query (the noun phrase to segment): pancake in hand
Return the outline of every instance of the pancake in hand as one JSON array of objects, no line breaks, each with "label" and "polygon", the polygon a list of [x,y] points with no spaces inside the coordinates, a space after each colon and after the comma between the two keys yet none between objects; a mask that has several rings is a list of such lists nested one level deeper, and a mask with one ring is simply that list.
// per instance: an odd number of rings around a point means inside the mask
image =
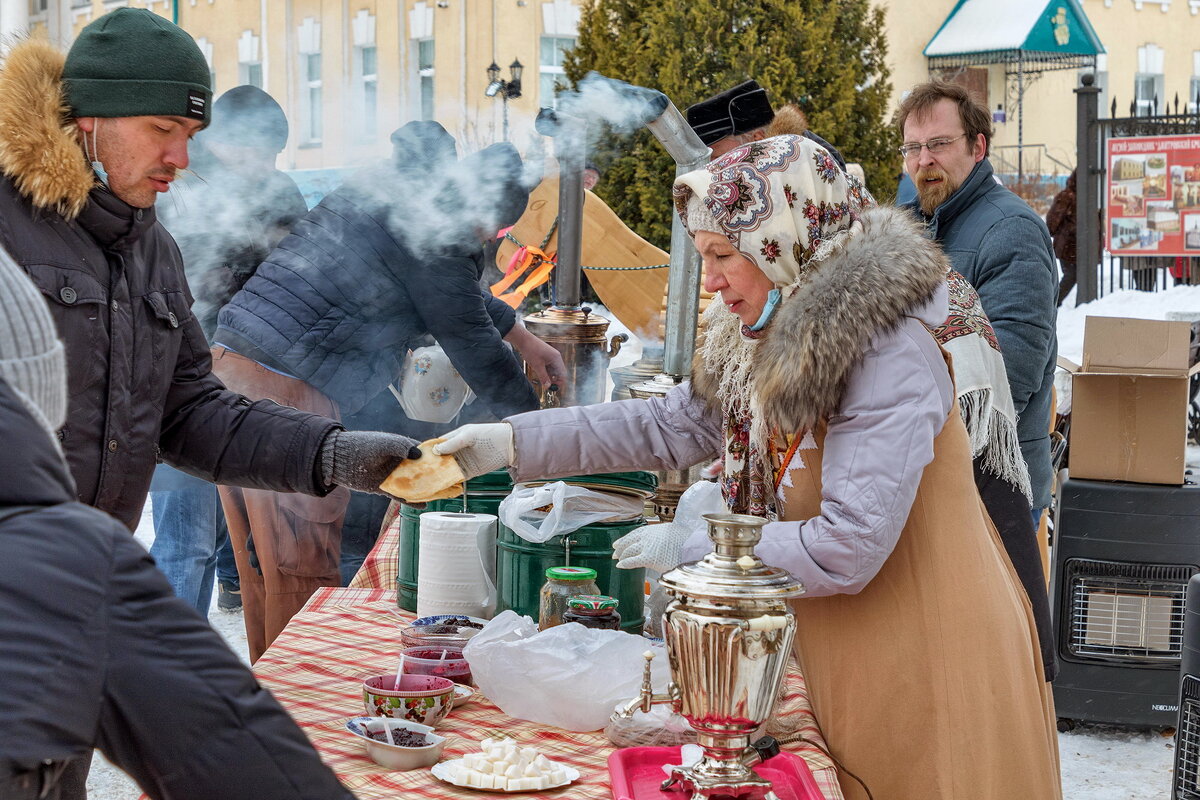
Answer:
[{"label": "pancake in hand", "polygon": [[433,454],[432,447],[444,439],[437,438],[420,443],[421,458],[402,461],[380,485],[380,489],[389,494],[410,503],[422,503],[461,496],[464,491],[465,476],[453,456]]}]

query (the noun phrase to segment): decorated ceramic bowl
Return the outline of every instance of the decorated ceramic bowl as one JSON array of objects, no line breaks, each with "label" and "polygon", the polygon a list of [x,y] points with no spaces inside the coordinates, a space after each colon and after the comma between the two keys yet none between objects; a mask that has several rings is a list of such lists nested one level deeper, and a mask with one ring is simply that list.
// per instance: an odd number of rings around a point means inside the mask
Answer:
[{"label": "decorated ceramic bowl", "polygon": [[444,720],[452,708],[455,698],[454,683],[446,678],[428,675],[403,674],[397,689],[395,674],[369,677],[363,683],[363,693],[364,707],[368,715],[401,719],[434,727]]}]

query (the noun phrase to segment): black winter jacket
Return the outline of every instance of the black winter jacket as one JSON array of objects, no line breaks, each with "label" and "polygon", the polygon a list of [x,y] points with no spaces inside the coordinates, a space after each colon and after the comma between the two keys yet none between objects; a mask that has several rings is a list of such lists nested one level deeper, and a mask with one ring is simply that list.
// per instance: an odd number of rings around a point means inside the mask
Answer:
[{"label": "black winter jacket", "polygon": [[42,41],[26,40],[13,47],[3,63],[0,85],[0,242],[45,295],[67,352],[69,395],[68,422],[59,433],[80,501],[108,512],[131,528],[136,526],[157,458],[205,480],[264,489],[324,494],[316,457],[324,437],[338,425],[334,421],[264,401],[254,402],[226,390],[212,372],[206,339],[189,308],[192,303],[178,249],[151,209],[134,209],[98,184],[71,126],[63,124],[60,78],[64,55]]},{"label": "black winter jacket", "polygon": [[[441,345],[459,373],[498,418],[537,408],[537,399],[515,356],[503,340],[515,322],[514,310],[479,288],[483,247],[474,245],[441,250],[410,248],[406,225],[375,189],[362,188],[363,176],[330,194],[293,228],[220,314],[214,341],[272,368],[297,377],[335,400],[343,415],[355,413],[399,375],[406,349],[420,345],[429,334]],[[416,191],[411,178],[383,166],[370,174],[369,180],[399,196]],[[426,208],[427,215],[441,213],[435,208]]]},{"label": "black winter jacket", "polygon": [[0,560],[0,758],[0,798],[32,798],[62,762],[89,755],[94,747],[132,776],[151,797],[190,800],[224,798],[349,800],[352,796],[321,761],[299,728],[200,616],[176,596],[145,550],[111,516],[74,501],[74,486],[50,436],[28,414],[6,383],[0,385]]}]

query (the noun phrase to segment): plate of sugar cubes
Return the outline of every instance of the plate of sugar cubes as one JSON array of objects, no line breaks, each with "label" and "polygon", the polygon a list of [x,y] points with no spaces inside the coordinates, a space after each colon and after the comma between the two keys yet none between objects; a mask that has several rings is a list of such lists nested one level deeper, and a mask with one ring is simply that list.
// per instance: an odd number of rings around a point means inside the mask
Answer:
[{"label": "plate of sugar cubes", "polygon": [[574,768],[551,760],[534,748],[520,746],[509,738],[490,738],[480,741],[480,752],[466,754],[462,758],[436,763],[431,770],[434,776],[456,786],[486,791],[513,793],[542,791],[569,785],[579,778],[580,773]]}]

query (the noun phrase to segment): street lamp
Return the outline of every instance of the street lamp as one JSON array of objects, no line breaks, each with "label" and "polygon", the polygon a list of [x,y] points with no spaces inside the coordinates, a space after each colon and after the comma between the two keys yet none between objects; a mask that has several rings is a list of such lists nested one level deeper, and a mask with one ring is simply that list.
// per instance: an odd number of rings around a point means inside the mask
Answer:
[{"label": "street lamp", "polygon": [[494,61],[486,70],[489,82],[484,95],[490,97],[500,96],[504,102],[503,113],[503,140],[508,141],[508,120],[507,103],[509,99],[514,99],[521,96],[521,78],[524,66],[515,58],[510,67],[510,80],[505,81],[499,78],[500,68]]}]

